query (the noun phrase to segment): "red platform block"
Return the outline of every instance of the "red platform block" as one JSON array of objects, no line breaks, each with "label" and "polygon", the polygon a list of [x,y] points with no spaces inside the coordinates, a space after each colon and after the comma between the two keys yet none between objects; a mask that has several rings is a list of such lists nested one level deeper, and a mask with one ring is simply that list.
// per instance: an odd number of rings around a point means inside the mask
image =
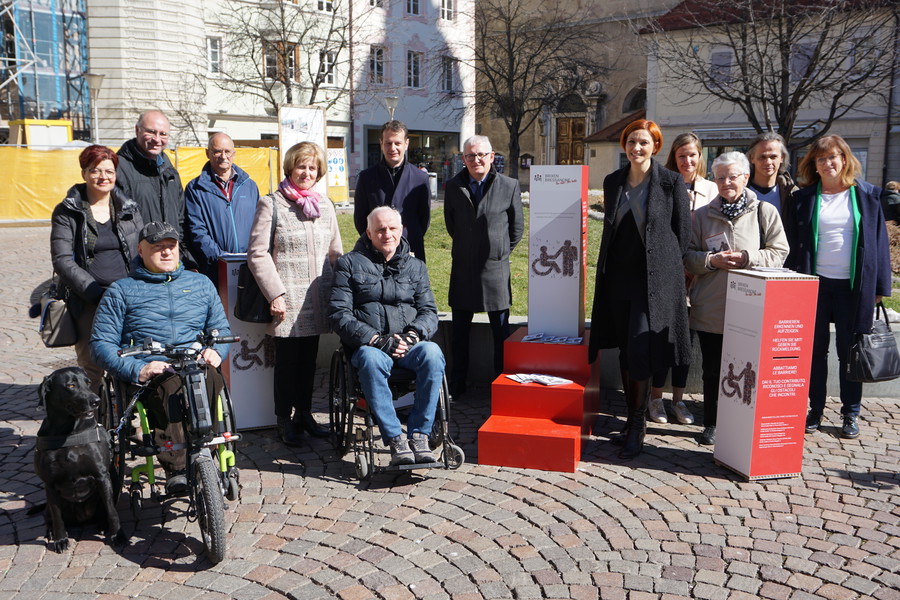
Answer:
[{"label": "red platform block", "polygon": [[521,384],[510,379],[502,374],[492,383],[491,398],[491,414],[497,416],[513,416],[527,418],[538,418],[571,422],[580,422],[586,409],[584,387],[577,383],[554,386],[546,386],[534,383]]},{"label": "red platform block", "polygon": [[584,341],[579,345],[522,342],[522,338],[529,333],[527,328],[520,328],[504,342],[504,373],[533,373],[550,374],[584,383],[591,377],[591,366],[587,361],[589,329],[585,331]]},{"label": "red platform block", "polygon": [[547,419],[500,416],[491,416],[479,430],[478,443],[479,464],[567,472],[575,472],[581,454],[582,429],[580,425],[563,424]]}]

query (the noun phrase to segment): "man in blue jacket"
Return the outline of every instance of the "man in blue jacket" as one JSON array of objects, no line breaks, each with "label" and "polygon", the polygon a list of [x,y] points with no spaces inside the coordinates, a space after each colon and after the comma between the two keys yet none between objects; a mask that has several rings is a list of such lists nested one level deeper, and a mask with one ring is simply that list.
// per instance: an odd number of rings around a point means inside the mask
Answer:
[{"label": "man in blue jacket", "polygon": [[[132,385],[149,383],[153,392],[144,396],[151,422],[157,430],[156,441],[160,446],[169,441],[176,445],[184,441],[181,422],[169,423],[166,400],[180,389],[180,378],[173,372],[169,363],[152,356],[119,357],[119,349],[141,344],[146,337],[163,344],[188,345],[196,341],[197,335],[215,329],[222,335],[230,335],[229,324],[216,289],[206,277],[184,269],[179,256],[179,233],[169,223],[152,222],[140,230],[138,252],[140,257],[129,276],[113,283],[106,291],[97,309],[91,339],[91,353],[96,363],[119,381]],[[166,490],[169,495],[183,495],[188,491],[185,473],[185,450],[160,453],[159,459],[167,474]],[[206,363],[207,389],[213,399],[225,386],[222,376],[216,369],[228,353],[229,344],[221,344],[212,349],[206,349],[202,355]]]},{"label": "man in blue jacket", "polygon": [[185,226],[188,246],[202,273],[208,276],[214,284],[218,284],[218,259],[225,253],[241,253],[246,252],[259,194],[257,186],[247,173],[233,163],[236,148],[231,138],[226,133],[217,133],[210,138],[206,152],[208,160],[200,175],[189,183],[185,190],[186,217]]},{"label": "man in blue jacket", "polygon": [[[401,237],[401,217],[393,207],[378,207],[369,214],[366,234],[360,238],[353,250],[337,260],[329,312],[330,324],[348,350],[369,407],[378,422],[384,444],[390,448],[392,465],[436,462],[428,443],[439,398],[445,363],[440,347],[429,340],[438,329],[437,311],[425,264],[410,254],[408,242]],[[416,375],[415,402],[407,423],[408,434],[405,439],[394,408],[388,378],[394,365],[414,371]]]}]

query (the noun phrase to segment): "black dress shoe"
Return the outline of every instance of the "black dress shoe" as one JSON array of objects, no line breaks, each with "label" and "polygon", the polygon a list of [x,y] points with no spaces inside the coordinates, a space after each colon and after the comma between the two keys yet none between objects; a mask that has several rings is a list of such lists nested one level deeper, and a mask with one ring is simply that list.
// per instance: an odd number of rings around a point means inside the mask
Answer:
[{"label": "black dress shoe", "polygon": [[805,430],[806,433],[812,433],[816,431],[820,428],[822,415],[820,412],[810,411],[808,414],[806,419]]},{"label": "black dress shoe", "polygon": [[304,431],[314,438],[327,438],[331,434],[330,429],[318,424],[310,412],[300,412],[294,415],[294,421],[298,429]]},{"label": "black dress shoe", "polygon": [[716,426],[707,426],[696,438],[699,444],[704,445],[715,445]]},{"label": "black dress shoe", "polygon": [[857,421],[857,416],[853,415],[848,415],[843,417],[843,425],[841,431],[841,437],[848,439],[854,439],[858,437],[860,433]]},{"label": "black dress shoe", "polygon": [[297,447],[301,446],[303,441],[302,432],[296,423],[287,417],[277,417],[276,430],[279,438],[286,446],[293,447]]}]

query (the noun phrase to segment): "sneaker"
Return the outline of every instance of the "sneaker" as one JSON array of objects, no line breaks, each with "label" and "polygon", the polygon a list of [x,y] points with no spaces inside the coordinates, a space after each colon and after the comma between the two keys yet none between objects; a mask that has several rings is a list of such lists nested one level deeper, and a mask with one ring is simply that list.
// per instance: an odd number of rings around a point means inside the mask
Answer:
[{"label": "sneaker", "polygon": [[410,448],[409,443],[401,436],[396,436],[389,441],[389,446],[391,455],[390,466],[396,466],[401,465],[414,464],[415,460],[413,452]]},{"label": "sneaker", "polygon": [[650,398],[648,405],[649,418],[656,423],[667,423],[668,421],[662,397],[658,398]]},{"label": "sneaker", "polygon": [[185,471],[181,470],[179,471],[174,471],[167,475],[165,486],[166,494],[171,497],[175,497],[186,496],[189,491],[188,483]]},{"label": "sneaker", "polygon": [[854,439],[858,437],[860,433],[857,421],[857,415],[847,415],[843,417],[843,425],[841,431],[841,437],[849,439]]},{"label": "sneaker", "polygon": [[820,428],[822,415],[820,412],[810,411],[808,414],[806,419],[805,430],[806,433],[812,433],[816,431]]},{"label": "sneaker", "polygon": [[684,424],[694,424],[694,417],[683,401],[673,402],[672,407],[674,412],[679,423]]},{"label": "sneaker", "polygon": [[704,445],[714,445],[715,441],[716,426],[711,426],[709,427],[705,427],[702,433],[697,436],[697,440],[699,444]]},{"label": "sneaker", "polygon": [[431,463],[436,462],[435,456],[431,450],[429,444],[429,440],[427,435],[422,433],[413,433],[412,437],[409,441],[409,446],[413,453],[415,458],[415,462],[420,464],[425,463]]}]

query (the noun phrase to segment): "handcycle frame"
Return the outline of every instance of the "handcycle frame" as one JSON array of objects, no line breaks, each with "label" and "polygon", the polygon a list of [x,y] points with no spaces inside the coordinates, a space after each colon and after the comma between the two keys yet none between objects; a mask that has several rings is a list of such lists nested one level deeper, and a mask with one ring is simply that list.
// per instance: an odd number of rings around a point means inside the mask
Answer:
[{"label": "handcycle frame", "polygon": [[[121,495],[127,470],[126,455],[141,457],[144,461],[130,469],[129,495],[132,510],[138,520],[143,501],[143,479],[150,485],[152,497],[157,500],[161,498],[156,481],[153,457],[163,452],[186,450],[186,473],[189,491],[188,519],[199,522],[207,554],[213,563],[219,563],[225,556],[224,505],[223,497],[233,501],[239,498],[239,475],[235,463],[234,445],[241,437],[236,431],[231,401],[226,385],[212,404],[208,397],[202,352],[213,345],[239,341],[238,337],[220,336],[214,329],[207,334],[198,334],[196,342],[187,346],[163,345],[147,337],[140,346],[119,350],[119,356],[151,355],[169,363],[182,382],[174,396],[180,396],[185,443],[157,444],[142,397],[150,392],[152,380],[137,386],[125,407],[124,386],[108,378],[103,382],[101,412],[115,450],[113,458],[113,484]],[[134,416],[138,417],[139,428],[135,429],[133,423]]]}]

